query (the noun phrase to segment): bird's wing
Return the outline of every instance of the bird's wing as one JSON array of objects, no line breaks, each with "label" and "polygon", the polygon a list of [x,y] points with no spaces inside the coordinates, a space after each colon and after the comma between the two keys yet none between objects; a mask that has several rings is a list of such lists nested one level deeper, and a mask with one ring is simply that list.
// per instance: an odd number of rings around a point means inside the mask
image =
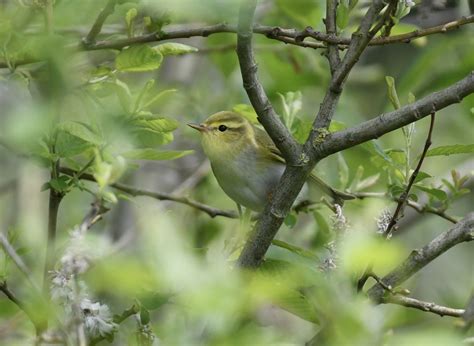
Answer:
[{"label": "bird's wing", "polygon": [[[266,157],[269,157],[273,160],[285,164],[285,160],[281,153],[267,133],[264,130],[254,126],[255,132],[255,136],[258,146],[263,150]],[[312,182],[318,186],[320,190],[333,198],[335,202],[341,204],[340,202],[346,200],[350,200],[356,198],[353,195],[334,189],[313,173],[311,173],[309,177],[309,181]]]}]

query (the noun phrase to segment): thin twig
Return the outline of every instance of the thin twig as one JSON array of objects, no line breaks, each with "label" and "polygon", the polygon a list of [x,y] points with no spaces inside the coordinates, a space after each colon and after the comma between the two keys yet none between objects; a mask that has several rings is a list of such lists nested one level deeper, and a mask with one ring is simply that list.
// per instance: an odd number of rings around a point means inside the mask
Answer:
[{"label": "thin twig", "polygon": [[[110,186],[133,196],[146,196],[160,200],[168,200],[187,205],[207,213],[210,217],[222,216],[230,218],[239,218],[236,212],[228,210],[224,210],[218,209],[196,201],[189,198],[160,192],[155,192],[136,188],[120,183],[115,183]],[[72,176],[77,173],[76,171],[65,167],[61,167],[59,172]],[[80,179],[91,181],[95,181],[94,177],[89,174],[85,173],[81,175]]]},{"label": "thin twig", "polygon": [[102,27],[107,18],[114,12],[115,6],[117,2],[117,0],[108,0],[107,4],[106,5],[99,14],[89,32],[85,38],[84,37],[84,42],[87,46],[95,42],[97,36],[98,36],[102,29]]},{"label": "thin twig", "polygon": [[422,311],[429,312],[436,314],[442,317],[445,316],[462,317],[465,312],[465,309],[457,309],[443,306],[430,302],[423,301],[409,297],[407,297],[400,295],[390,295],[383,299],[381,303],[388,303],[400,305],[420,310]]},{"label": "thin twig", "polygon": [[[337,36],[336,16],[338,1],[336,0],[326,0],[326,19],[325,17],[326,34],[329,36]],[[339,49],[338,44],[328,43],[328,58],[330,67],[331,75],[334,75],[335,70],[337,69],[341,61],[339,54]]]},{"label": "thin twig", "polygon": [[31,311],[25,307],[25,306],[16,296],[11,290],[8,286],[6,281],[2,281],[1,283],[0,281],[0,291],[4,293],[6,297],[16,305],[25,313],[33,324],[37,332],[41,329],[37,319]]},{"label": "thin twig", "polygon": [[403,211],[404,207],[409,195],[410,190],[415,181],[420,170],[425,157],[428,150],[432,143],[431,139],[434,126],[435,116],[434,112],[431,114],[430,125],[427,138],[421,155],[417,165],[415,169],[409,179],[409,181],[405,190],[401,195],[394,213],[387,227],[383,233],[384,236],[389,237],[394,227],[397,223],[401,215],[403,215]]},{"label": "thin twig", "polygon": [[23,274],[32,287],[40,293],[41,291],[38,285],[34,282],[32,278],[32,274],[28,267],[25,264],[21,258],[10,243],[4,234],[0,232],[0,243],[6,253],[13,261],[22,274]]},{"label": "thin twig", "polygon": [[[436,215],[454,224],[458,222],[456,218],[448,214],[442,209],[432,207],[428,205],[423,205],[417,202],[407,199],[405,202],[406,205],[421,214],[426,213]],[[400,198],[396,198],[389,196],[389,194],[382,192],[355,192],[351,194],[360,199],[371,198],[390,199],[396,202],[400,202]]]}]

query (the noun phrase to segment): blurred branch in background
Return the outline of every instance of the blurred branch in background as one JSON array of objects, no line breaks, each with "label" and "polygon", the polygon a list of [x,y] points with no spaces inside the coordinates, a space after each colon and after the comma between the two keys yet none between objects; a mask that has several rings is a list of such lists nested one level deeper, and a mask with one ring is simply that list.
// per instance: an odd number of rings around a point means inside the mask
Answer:
[{"label": "blurred branch in background", "polygon": [[104,24],[106,20],[114,11],[115,6],[117,2],[117,0],[108,0],[107,4],[105,6],[99,14],[97,18],[92,27],[87,35],[84,40],[84,42],[86,45],[94,43],[98,34],[101,32],[103,24]]},{"label": "blurred branch in background", "polygon": [[[441,234],[421,249],[413,250],[407,259],[399,266],[381,279],[385,285],[395,288],[404,282],[436,258],[454,246],[462,242],[468,242],[474,240],[474,211],[467,215],[452,228]],[[382,302],[385,290],[379,283],[368,290],[367,294],[375,302]]]}]

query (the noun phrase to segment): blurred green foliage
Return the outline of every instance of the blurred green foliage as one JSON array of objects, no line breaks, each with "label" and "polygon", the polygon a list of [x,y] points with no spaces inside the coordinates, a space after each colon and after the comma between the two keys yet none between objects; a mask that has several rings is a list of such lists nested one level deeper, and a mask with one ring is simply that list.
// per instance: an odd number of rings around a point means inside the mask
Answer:
[{"label": "blurred green foliage", "polygon": [[[394,210],[394,199],[402,194],[423,147],[428,126],[427,119],[329,158],[317,166],[318,174],[332,185],[351,192],[382,192],[391,198],[358,200],[346,204],[342,218],[321,203],[308,205],[288,217],[259,271],[242,273],[233,266],[253,221],[209,216],[188,206],[137,197],[112,188],[117,181],[150,190],[177,193],[221,209],[236,209],[232,201],[226,197],[205,165],[196,135],[182,124],[199,121],[218,111],[231,108],[256,123],[256,116],[243,91],[235,50],[236,36],[228,33],[179,41],[132,45],[121,50],[87,50],[82,42],[106,1],[27,1],[0,1],[0,227],[31,270],[33,279],[41,284],[47,239],[48,195],[49,190],[61,195],[56,246],[56,275],[71,257],[85,259],[87,271],[68,277],[62,290],[73,288],[75,298],[91,300],[82,311],[90,324],[102,317],[109,331],[89,335],[121,344],[177,344],[234,345],[303,344],[309,341],[323,345],[453,345],[462,342],[450,320],[398,306],[373,306],[362,294],[355,293],[355,282],[370,262],[380,277],[392,269],[412,251],[451,226],[447,221],[432,215],[419,215],[389,242],[377,236],[377,221],[385,210]],[[337,131],[414,101],[456,81],[474,69],[474,36],[469,26],[456,31],[427,37],[413,43],[369,48],[349,78],[329,132]],[[472,168],[473,95],[437,114],[432,148],[408,198],[459,218],[472,208],[473,196],[467,185],[472,172],[460,169],[468,159]],[[330,77],[326,59],[320,52],[255,36],[255,47],[261,81],[279,114],[297,140],[304,143]],[[239,1],[142,1],[119,1],[96,40],[112,42],[172,30],[176,25],[195,26],[225,22],[236,24]],[[450,251],[406,284],[416,298],[462,308],[473,288],[472,248],[467,244]],[[263,1],[258,12],[258,24],[302,29],[309,25],[323,31],[324,2],[305,0]],[[0,251],[0,278],[38,315],[49,313],[51,331],[61,327],[54,317],[67,321],[74,305],[61,299],[44,312],[42,303],[5,253]],[[23,345],[35,336],[31,322],[11,301],[0,298],[0,338],[5,345]],[[364,10],[364,1],[340,1],[338,26],[342,35],[350,36]],[[93,201],[98,200],[109,210],[98,224],[78,239],[73,237]],[[52,33],[45,33],[45,12],[49,2],[53,5]],[[415,26],[397,20],[391,34],[411,31]],[[62,174],[57,165],[75,170],[76,174]],[[94,176],[95,182],[80,179],[86,175]],[[72,277],[81,288],[70,286]]]}]

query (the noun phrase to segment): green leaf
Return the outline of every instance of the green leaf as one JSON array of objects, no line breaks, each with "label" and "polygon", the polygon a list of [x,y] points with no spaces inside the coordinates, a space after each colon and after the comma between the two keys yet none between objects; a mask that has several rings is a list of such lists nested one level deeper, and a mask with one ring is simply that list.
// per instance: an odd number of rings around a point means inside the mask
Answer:
[{"label": "green leaf", "polygon": [[131,108],[132,98],[130,90],[127,84],[118,79],[116,79],[112,85],[114,87],[115,91],[123,110],[128,114],[131,113]]},{"label": "green leaf", "polygon": [[313,323],[318,324],[319,320],[316,313],[316,309],[308,298],[304,295],[296,290],[292,290],[284,296],[277,298],[277,304],[281,306],[284,309],[298,316],[303,319]]},{"label": "green leaf", "polygon": [[421,171],[419,171],[416,178],[415,179],[414,183],[416,184],[417,183],[428,178],[432,177],[431,175],[425,172]]},{"label": "green leaf", "polygon": [[339,152],[337,155],[338,164],[338,168],[340,185],[341,189],[345,189],[347,187],[349,180],[349,169],[347,164],[342,153]]},{"label": "green leaf", "polygon": [[142,306],[140,310],[140,321],[142,325],[145,325],[149,323],[150,321],[150,314],[148,310]]},{"label": "green leaf", "polygon": [[115,63],[116,67],[119,71],[128,72],[138,72],[149,71],[154,70],[159,68],[163,59],[163,55],[158,51],[146,45],[136,45],[138,46],[133,46],[127,49],[122,50],[116,58]]},{"label": "green leaf", "polygon": [[122,154],[125,158],[140,160],[171,160],[179,158],[190,154],[194,151],[190,150],[182,151],[159,151],[154,149],[148,148],[143,149],[137,149],[126,152]]},{"label": "green leaf", "polygon": [[93,147],[93,143],[87,142],[82,139],[72,135],[69,133],[62,131],[60,131],[57,136],[55,146],[55,152],[59,157],[64,158],[69,158],[80,154],[84,152]]},{"label": "green leaf", "polygon": [[356,185],[356,191],[360,191],[370,187],[374,185],[378,180],[380,176],[379,172],[378,174],[373,175],[366,178],[362,180],[358,183]]},{"label": "green leaf", "polygon": [[100,136],[93,132],[91,128],[87,125],[83,123],[77,122],[69,121],[58,124],[58,129],[65,132],[66,132],[85,141],[86,142],[91,143],[95,145],[101,145],[103,141]]},{"label": "green leaf", "polygon": [[314,246],[318,247],[321,246],[326,245],[330,240],[332,236],[331,228],[330,227],[324,216],[318,211],[314,211],[313,216],[315,220],[318,227],[317,230],[316,234],[312,242]]},{"label": "green leaf", "polygon": [[448,197],[445,191],[440,189],[435,188],[431,188],[419,185],[414,185],[414,187],[425,192],[430,195],[441,201],[447,200],[449,198]]},{"label": "green leaf", "polygon": [[259,123],[256,112],[252,106],[247,104],[237,104],[231,109],[235,112],[241,115],[254,124],[258,124]]},{"label": "green leaf", "polygon": [[55,190],[56,191],[61,193],[65,192],[69,190],[69,186],[68,181],[69,183],[69,177],[63,175],[55,179],[51,179],[49,182],[49,186]]},{"label": "green leaf", "polygon": [[467,154],[474,153],[474,144],[463,145],[461,144],[456,144],[454,145],[440,146],[429,150],[426,155],[427,156],[439,156],[443,155],[446,156],[454,154]]},{"label": "green leaf", "polygon": [[137,10],[136,8],[132,8],[128,10],[125,16],[126,26],[127,24],[127,32],[129,37],[131,37],[133,36],[134,20],[136,18],[137,14]]},{"label": "green leaf", "polygon": [[399,100],[395,85],[395,81],[393,77],[389,76],[385,77],[388,89],[388,95],[391,102],[395,109],[399,109],[401,106],[401,104]]},{"label": "green leaf", "polygon": [[173,119],[164,118],[163,116],[159,118],[152,118],[148,119],[140,118],[132,120],[132,125],[140,128],[147,129],[154,132],[162,133],[174,131],[179,125],[179,122]]},{"label": "green leaf", "polygon": [[159,52],[160,53],[164,56],[171,55],[179,55],[197,52],[198,50],[197,48],[187,45],[179,43],[171,42],[167,42],[169,43],[164,43],[153,47],[153,49]]},{"label": "green leaf", "polygon": [[173,93],[177,91],[176,89],[168,89],[163,91],[162,91],[150,99],[146,101],[142,107],[143,109],[147,108],[151,106],[160,99],[166,95]]},{"label": "green leaf", "polygon": [[293,228],[296,224],[297,220],[297,216],[293,213],[291,213],[287,215],[284,221],[285,225],[289,227],[289,228]]},{"label": "green leaf", "polygon": [[153,293],[148,294],[140,298],[140,304],[145,307],[149,310],[153,310],[157,309],[168,302],[170,300],[171,296],[170,294],[165,294],[153,292]]},{"label": "green leaf", "polygon": [[272,244],[281,248],[283,248],[291,252],[303,257],[313,260],[319,260],[318,256],[311,252],[302,248],[277,239],[273,239],[275,240],[272,240]]},{"label": "green leaf", "polygon": [[141,103],[144,97],[148,94],[155,84],[155,80],[153,79],[149,79],[151,80],[148,80],[140,92],[135,101],[134,107],[133,109],[133,113],[137,112],[140,108]]}]

